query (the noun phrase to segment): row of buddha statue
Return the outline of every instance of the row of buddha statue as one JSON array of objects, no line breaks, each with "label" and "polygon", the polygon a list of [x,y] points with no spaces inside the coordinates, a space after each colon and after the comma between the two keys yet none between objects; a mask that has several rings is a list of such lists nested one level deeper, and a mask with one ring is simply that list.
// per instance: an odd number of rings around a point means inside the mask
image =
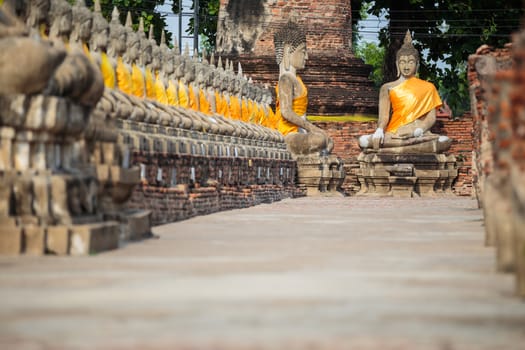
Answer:
[{"label": "row of buddha statue", "polygon": [[[181,55],[177,47],[170,49],[163,38],[158,46],[152,37],[152,27],[147,38],[142,21],[134,32],[130,14],[124,26],[120,21],[118,11],[114,8],[110,22],[103,17],[99,0],[95,2],[95,11],[89,10],[81,0],[72,5],[64,0],[2,0],[0,6],[0,105],[0,221],[8,233],[0,235],[0,252],[29,252],[30,242],[38,242],[36,250],[61,254],[89,252],[93,236],[99,236],[113,248],[118,244],[118,238],[131,215],[126,204],[138,184],[155,171],[158,182],[164,173],[170,173],[174,184],[207,180],[185,174],[185,170],[214,165],[205,159],[225,158],[225,172],[232,157],[258,158],[245,163],[262,170],[268,159],[282,160],[280,174],[288,174],[291,162],[283,137],[275,128],[275,115],[270,107],[272,93],[244,76],[240,67],[236,74],[230,61],[223,66],[222,59],[190,57],[188,49]],[[184,169],[157,163],[137,164],[136,155],[152,153],[172,159],[184,158]],[[141,228],[149,227],[146,209],[133,214],[134,220],[142,220]],[[42,244],[46,236],[53,242],[62,242],[59,248],[53,243]],[[190,163],[197,158],[203,162],[197,164]]]},{"label": "row of buddha statue", "polygon": [[65,47],[67,51],[82,51],[100,69],[106,88],[97,108],[110,117],[216,133],[242,136],[251,135],[256,138],[279,141],[283,139],[277,131],[278,121],[270,106],[273,94],[265,87],[255,84],[243,75],[240,64],[236,75],[232,63],[227,61],[224,68],[220,57],[216,64],[213,55],[207,60],[205,53],[201,60],[196,53],[191,58],[187,49],[180,55],[176,42],[172,50],[166,45],[164,32],[159,46],[153,38],[152,25],[147,38],[142,18],[137,33],[132,28],[131,14],[128,12],[125,26],[120,23],[118,9],[114,7],[110,23],[102,16],[99,0],[95,1],[94,13],[90,11],[81,0],[72,6],[64,0],[39,0],[30,2],[24,20],[34,34],[45,37],[56,45]]}]

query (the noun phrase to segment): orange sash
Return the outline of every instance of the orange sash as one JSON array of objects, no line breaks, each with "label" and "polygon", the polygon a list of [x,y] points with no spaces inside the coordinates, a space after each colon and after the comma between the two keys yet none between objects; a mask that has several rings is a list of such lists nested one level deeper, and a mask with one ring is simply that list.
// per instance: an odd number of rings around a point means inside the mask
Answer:
[{"label": "orange sash", "polygon": [[116,84],[116,76],[115,72],[107,55],[105,52],[101,52],[101,58],[100,67],[104,82],[104,83],[107,88],[114,89]]},{"label": "orange sash", "polygon": [[168,99],[165,87],[162,81],[159,77],[159,75],[157,72],[156,76],[154,88],[155,94],[155,99],[159,102],[163,104],[168,104]]},{"label": "orange sash", "polygon": [[177,106],[178,104],[178,100],[177,89],[174,83],[170,80],[167,87],[166,92],[169,106],[170,105]]},{"label": "orange sash", "polygon": [[151,69],[147,68],[145,68],[145,85],[146,97],[150,99],[155,100],[157,96],[156,95],[156,82],[153,76]]},{"label": "orange sash", "polygon": [[189,108],[189,99],[185,84],[181,81],[179,81],[178,97],[179,105],[184,108]]},{"label": "orange sash", "polygon": [[209,101],[208,101],[204,92],[202,89],[199,89],[199,108],[202,113],[209,115],[211,112],[211,107]]},{"label": "orange sash", "polygon": [[[292,132],[297,132],[299,128],[297,125],[291,123],[282,117],[279,100],[279,90],[277,84],[276,89],[276,93],[277,99],[276,106],[276,110],[275,114],[278,121],[277,129],[284,135],[286,135]],[[292,109],[298,116],[302,116],[306,114],[307,107],[308,103],[308,94],[307,89],[302,80],[298,75],[297,79],[302,87],[302,94],[293,99],[292,104]]]},{"label": "orange sash", "polygon": [[241,120],[241,103],[238,97],[236,96],[230,96],[230,106],[229,104],[230,112],[230,117],[233,119],[237,120]]},{"label": "orange sash", "polygon": [[198,102],[196,99],[195,93],[192,85],[193,84],[189,84],[189,108],[190,108],[197,111],[198,109]]},{"label": "orange sash", "polygon": [[132,85],[131,74],[124,63],[122,57],[118,57],[117,62],[117,85],[119,89],[123,92],[127,94],[132,94]]},{"label": "orange sash", "polygon": [[390,89],[389,95],[392,107],[392,115],[385,131],[392,132],[396,132],[399,127],[410,123],[423,116],[431,110],[441,106],[442,102],[436,89],[432,83],[413,77]]},{"label": "orange sash", "polygon": [[132,67],[131,82],[132,80],[132,94],[138,97],[143,98],[145,97],[145,84],[144,75],[141,69],[135,64],[133,64]]}]

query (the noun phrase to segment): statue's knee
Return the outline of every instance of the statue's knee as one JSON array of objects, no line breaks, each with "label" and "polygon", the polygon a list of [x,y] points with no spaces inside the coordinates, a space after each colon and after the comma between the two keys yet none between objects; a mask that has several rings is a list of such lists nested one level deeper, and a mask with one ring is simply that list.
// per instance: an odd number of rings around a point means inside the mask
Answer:
[{"label": "statue's knee", "polygon": [[364,148],[368,148],[370,144],[369,140],[369,136],[367,135],[363,135],[359,137],[359,143],[360,147]]}]

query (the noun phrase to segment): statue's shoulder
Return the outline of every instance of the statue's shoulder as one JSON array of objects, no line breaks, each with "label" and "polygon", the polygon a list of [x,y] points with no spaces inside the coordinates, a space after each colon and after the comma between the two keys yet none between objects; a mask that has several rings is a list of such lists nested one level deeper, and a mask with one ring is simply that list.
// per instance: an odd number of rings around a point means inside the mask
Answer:
[{"label": "statue's shoulder", "polygon": [[284,73],[282,73],[279,77],[279,82],[293,83],[298,82],[297,78],[294,74],[286,72]]},{"label": "statue's shoulder", "polygon": [[396,81],[393,81],[385,83],[380,87],[380,93],[389,93],[389,91],[400,83],[397,79]]}]

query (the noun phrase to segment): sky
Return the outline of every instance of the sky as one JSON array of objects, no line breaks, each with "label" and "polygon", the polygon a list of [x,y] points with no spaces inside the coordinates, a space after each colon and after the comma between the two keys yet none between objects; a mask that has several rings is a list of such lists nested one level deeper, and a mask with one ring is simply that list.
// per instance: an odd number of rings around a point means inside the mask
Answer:
[{"label": "sky", "polygon": [[[158,12],[167,14],[166,21],[168,29],[179,41],[179,15],[172,13],[171,6],[173,2],[179,0],[166,0],[164,5],[156,7]],[[189,38],[182,37],[182,46],[180,42],[179,43],[179,47],[184,48],[187,43],[192,54],[193,52],[193,37]],[[187,37],[186,29],[188,28],[189,20],[192,16],[182,16],[182,35]],[[192,0],[183,0],[183,13],[188,13],[192,12],[191,8]]]}]

